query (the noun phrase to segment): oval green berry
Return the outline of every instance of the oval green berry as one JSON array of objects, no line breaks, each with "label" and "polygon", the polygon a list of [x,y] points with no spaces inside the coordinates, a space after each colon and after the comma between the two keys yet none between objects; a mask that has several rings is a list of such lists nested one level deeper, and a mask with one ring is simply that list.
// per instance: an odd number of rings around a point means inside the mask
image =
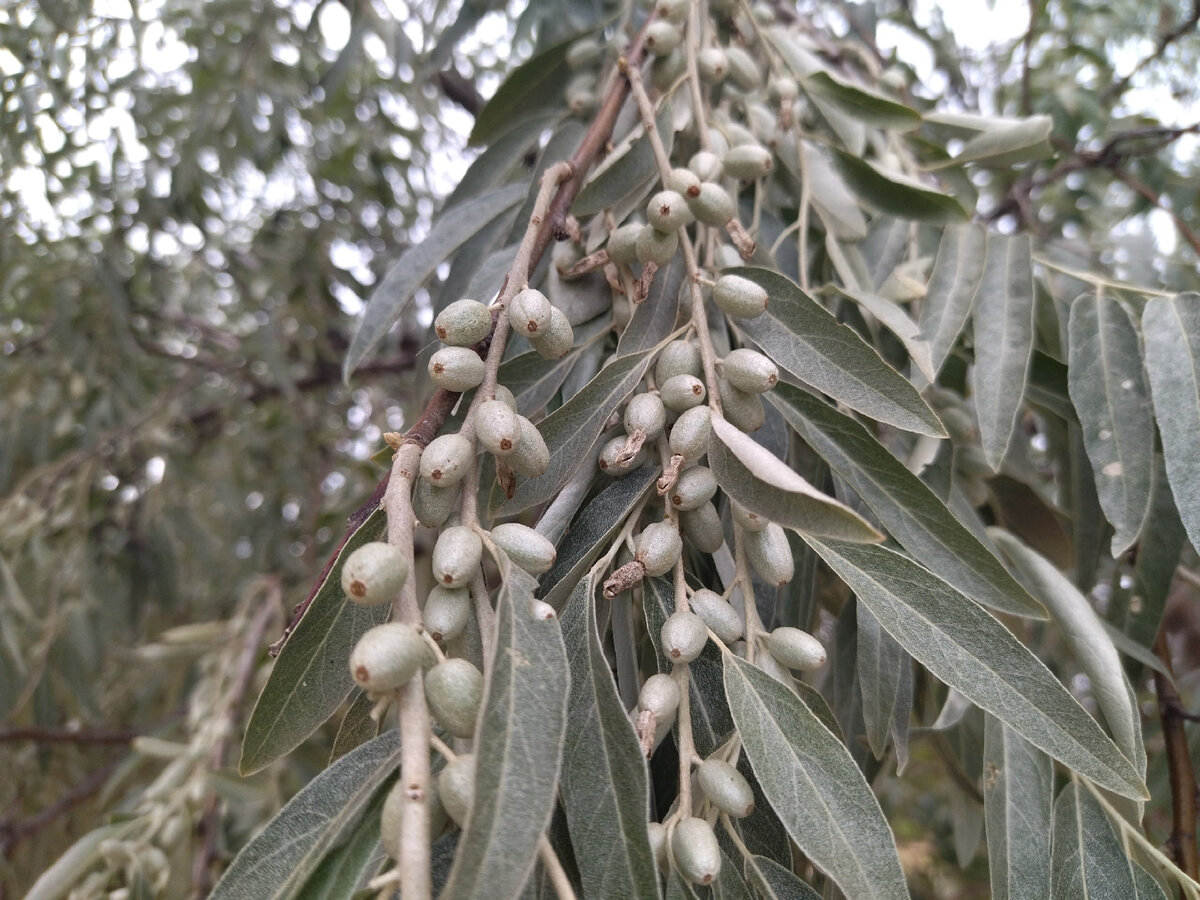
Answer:
[{"label": "oval green berry", "polygon": [[666,232],[674,231],[681,227],[686,227],[691,224],[694,218],[683,195],[670,189],[659,192],[652,196],[647,204],[646,212],[648,221],[657,231]]},{"label": "oval green berry", "polygon": [[738,88],[743,91],[753,91],[761,85],[762,74],[757,63],[749,53],[740,47],[732,46],[726,48],[726,55],[729,67],[729,80]]},{"label": "oval green berry", "polygon": [[519,523],[505,523],[495,526],[491,531],[491,536],[496,545],[508,555],[512,562],[527,572],[534,575],[542,574],[552,568],[556,559],[556,550],[554,544],[534,529]]},{"label": "oval green berry", "polygon": [[722,403],[722,412],[726,420],[744,433],[751,433],[761,428],[765,423],[765,407],[759,394],[748,393],[737,388],[730,384],[727,378],[723,377],[717,382]]},{"label": "oval green berry", "polygon": [[799,89],[797,82],[793,78],[786,76],[771,77],[768,86],[768,97],[774,102],[778,103],[786,101],[793,101],[798,97]]},{"label": "oval green berry", "polygon": [[687,168],[674,168],[668,175],[664,183],[667,188],[681,195],[686,196],[691,193],[698,193],[700,189],[701,179],[691,170]]},{"label": "oval green berry", "polygon": [[635,247],[636,257],[639,262],[646,263],[653,263],[660,267],[668,264],[675,255],[678,249],[678,231],[662,232],[650,225],[643,227],[638,236]]},{"label": "oval green berry", "polygon": [[464,825],[474,800],[475,762],[475,754],[461,754],[448,762],[438,775],[438,791],[441,802],[450,818],[460,827]]},{"label": "oval green berry", "polygon": [[474,449],[470,441],[458,433],[442,435],[431,441],[422,454],[419,466],[420,475],[435,485],[443,488],[457,485],[465,476],[470,466],[474,465]]},{"label": "oval green berry", "polygon": [[711,470],[703,466],[694,466],[683,471],[677,480],[675,486],[670,493],[670,501],[673,507],[681,511],[693,510],[708,502],[715,494],[718,487],[716,479]]},{"label": "oval green berry", "polygon": [[621,476],[638,468],[646,461],[646,449],[644,444],[630,459],[622,460],[619,456],[625,447],[627,440],[627,435],[618,435],[604,444],[597,458],[598,467],[604,472],[615,477]]},{"label": "oval green berry", "polygon": [[758,513],[754,512],[735,502],[731,502],[731,508],[732,516],[735,523],[750,532],[760,532],[770,524],[770,520]]},{"label": "oval green berry", "polygon": [[658,822],[649,822],[648,827],[648,834],[651,851],[656,864],[660,870],[665,870],[668,864],[668,856],[666,851],[667,835],[665,826]]},{"label": "oval green berry", "polygon": [[551,312],[549,324],[544,330],[530,336],[530,341],[534,348],[542,357],[550,359],[558,359],[563,357],[572,349],[574,342],[573,330],[564,313],[556,307],[551,307]]},{"label": "oval green berry", "polygon": [[450,304],[438,314],[434,322],[434,329],[439,339],[445,344],[463,347],[469,347],[485,339],[491,331],[491,312],[484,304],[472,299],[461,299]]},{"label": "oval green berry", "polygon": [[643,42],[647,51],[658,57],[666,56],[680,46],[682,36],[678,27],[670,21],[656,20],[646,27]]},{"label": "oval green berry", "polygon": [[351,653],[349,665],[353,679],[360,687],[369,692],[378,694],[396,690],[407,683],[420,668],[426,657],[426,648],[423,640],[414,628],[403,623],[391,622],[371,628],[362,635]]},{"label": "oval green berry", "polygon": [[753,811],[755,804],[753,790],[743,775],[731,764],[723,760],[712,758],[703,761],[698,768],[697,775],[698,783],[711,803],[720,810],[735,818],[745,817]]},{"label": "oval green berry", "polygon": [[753,569],[771,586],[781,586],[791,581],[794,573],[794,562],[792,553],[783,528],[776,523],[770,523],[760,532],[746,532],[744,542],[748,559]]},{"label": "oval green berry", "polygon": [[644,565],[647,576],[657,576],[665,574],[672,569],[682,552],[682,540],[675,526],[669,522],[655,522],[645,527],[635,540],[635,558]]},{"label": "oval green berry", "polygon": [[535,477],[541,475],[548,469],[550,458],[548,447],[538,428],[526,417],[518,415],[518,420],[520,427],[520,436],[516,451],[507,457],[506,461],[516,473],[529,477]]},{"label": "oval green berry", "polygon": [[697,55],[698,71],[702,81],[709,84],[721,84],[729,74],[729,63],[725,52],[719,47],[711,46],[701,50]]},{"label": "oval green berry", "polygon": [[740,640],[744,632],[744,620],[741,614],[720,595],[710,589],[701,589],[694,592],[689,601],[690,607],[705,623],[709,629],[728,645]]},{"label": "oval green berry", "polygon": [[461,393],[475,387],[482,383],[486,369],[485,363],[476,352],[468,347],[448,346],[440,349],[431,356],[428,365],[428,370],[431,380],[440,388]]},{"label": "oval green berry", "polygon": [[688,340],[675,340],[666,345],[660,353],[655,364],[655,382],[660,387],[673,376],[687,374],[698,377],[702,375],[702,363],[698,347]]},{"label": "oval green berry", "polygon": [[502,400],[496,399],[482,402],[475,412],[474,419],[476,436],[482,446],[496,456],[507,457],[515,451],[519,442],[521,431],[517,413]]},{"label": "oval green berry", "polygon": [[684,511],[680,518],[683,535],[699,550],[704,553],[716,553],[725,542],[724,532],[721,520],[712,502],[707,502],[692,510]]},{"label": "oval green berry", "polygon": [[468,586],[478,571],[482,558],[482,540],[470,527],[459,525],[444,529],[435,543],[432,555],[432,568],[435,581],[441,585],[453,588]]},{"label": "oval green berry", "polygon": [[697,614],[689,611],[681,611],[673,614],[666,619],[660,630],[660,639],[663,653],[673,662],[687,663],[696,659],[704,649],[708,639],[707,625]]},{"label": "oval green berry", "polygon": [[651,441],[657,438],[664,430],[666,418],[666,410],[660,396],[649,393],[639,393],[631,397],[625,409],[623,419],[626,432],[630,433],[639,429],[645,434],[646,440]]},{"label": "oval green berry", "polygon": [[341,584],[344,592],[351,601],[364,606],[375,606],[390,602],[400,591],[408,575],[408,563],[403,553],[399,548],[384,542],[369,542],[354,550],[346,560],[341,570]]},{"label": "oval green berry", "polygon": [[652,714],[658,722],[672,721],[681,701],[681,693],[677,682],[669,674],[657,673],[648,678],[639,691],[638,708]]},{"label": "oval green berry", "polygon": [[707,452],[711,431],[711,410],[706,406],[697,406],[682,413],[671,428],[669,443],[672,453],[679,454],[689,461],[696,461]]},{"label": "oval green berry", "polygon": [[771,656],[790,669],[809,670],[819,668],[825,664],[827,656],[824,646],[812,635],[798,628],[781,626],[767,635],[765,642],[767,649]]},{"label": "oval green berry", "polygon": [[603,45],[593,37],[584,37],[574,41],[567,51],[566,56],[566,61],[569,68],[575,70],[590,66],[597,62],[603,54]]},{"label": "oval green berry", "polygon": [[455,737],[466,739],[474,736],[476,720],[483,693],[484,681],[482,673],[466,659],[450,658],[439,663],[425,675],[424,688],[430,711],[436,720]]},{"label": "oval green berry", "polygon": [[704,818],[688,817],[678,821],[671,833],[670,840],[671,852],[680,875],[690,882],[700,884],[709,884],[715,880],[721,868],[721,854],[718,842],[712,828]]},{"label": "oval green berry", "polygon": [[638,261],[636,247],[638,238],[645,226],[640,223],[631,223],[619,227],[612,232],[606,245],[610,260],[619,265],[630,265]]},{"label": "oval green berry", "polygon": [[449,641],[461,634],[469,619],[471,611],[471,603],[468,589],[464,587],[460,588],[449,588],[436,584],[430,591],[422,611],[422,619],[425,630],[437,641]]},{"label": "oval green berry", "polygon": [[759,316],[766,310],[769,298],[766,290],[756,283],[739,275],[723,275],[717,280],[713,290],[713,300],[720,309],[730,315],[735,317],[752,318]]},{"label": "oval green berry", "polygon": [[735,216],[735,204],[729,193],[720,185],[710,181],[703,181],[697,195],[686,197],[689,207],[696,219],[710,226],[722,227]]},{"label": "oval green berry", "polygon": [[744,143],[730,149],[725,155],[723,162],[724,172],[730,177],[750,181],[766,175],[773,166],[773,158],[771,152],[757,143]]},{"label": "oval green berry", "polygon": [[546,296],[536,289],[527,288],[520,291],[509,300],[507,306],[507,314],[510,327],[519,334],[527,338],[531,338],[543,332],[550,326],[553,308]]},{"label": "oval green berry", "polygon": [[748,348],[740,348],[732,351],[725,357],[722,366],[723,375],[733,387],[748,393],[760,394],[772,389],[778,383],[779,375],[777,366],[764,354]]},{"label": "oval green berry", "polygon": [[675,412],[680,413],[704,403],[706,396],[706,390],[702,381],[693,375],[683,374],[671,377],[664,383],[660,385],[660,396],[665,406]]},{"label": "oval green berry", "polygon": [[414,514],[421,524],[430,528],[440,527],[453,514],[460,508],[461,492],[457,484],[447,487],[439,487],[425,478],[418,478],[413,487],[412,501]]},{"label": "oval green berry", "polygon": [[[716,182],[723,175],[721,157],[710,151],[699,151],[690,158],[688,168],[693,171],[701,182]],[[696,193],[690,191],[682,192],[689,197],[698,195],[701,185],[697,185]]]}]

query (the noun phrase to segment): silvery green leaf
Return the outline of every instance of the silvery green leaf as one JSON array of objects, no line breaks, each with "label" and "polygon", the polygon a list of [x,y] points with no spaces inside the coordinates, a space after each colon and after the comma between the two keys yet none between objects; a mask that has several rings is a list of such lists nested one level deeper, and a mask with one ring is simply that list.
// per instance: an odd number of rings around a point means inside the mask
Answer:
[{"label": "silvery green leaf", "polygon": [[968,163],[992,167],[1007,167],[1023,162],[1045,158],[1052,152],[1049,140],[1053,123],[1049,116],[1039,115],[1026,118],[996,118],[977,116],[969,117],[951,113],[927,115],[925,121],[964,129],[970,135],[957,155],[933,168]]},{"label": "silvery green leaf", "polygon": [[571,676],[561,791],[575,857],[584,884],[599,897],[658,898],[658,871],[649,844],[649,778],[639,742],[619,696],[596,630],[589,578],[579,583],[562,612],[561,622]]},{"label": "silvery green leaf", "polygon": [[737,319],[737,326],[783,369],[834,399],[876,420],[916,433],[944,438],[945,432],[940,421],[910,382],[889,365],[851,329],[838,323],[833,316],[786,277],[767,269],[742,268],[729,271],[755,282],[767,290],[770,299],[766,313],[753,319]]},{"label": "silvery green leaf", "polygon": [[352,897],[381,866],[385,856],[380,844],[380,817],[387,794],[381,789],[376,794],[347,839],[328,854],[297,895],[305,900],[341,900]]},{"label": "silvery green leaf", "polygon": [[488,671],[476,737],[476,776],[473,802],[442,897],[502,899],[519,896],[534,867],[540,838],[555,808],[566,727],[569,670],[559,620],[533,617],[530,607],[537,581],[502,557],[496,640]]},{"label": "silvery green leaf", "polygon": [[927,568],[945,574],[958,589],[980,603],[1010,614],[1042,618],[1046,613],[976,536],[959,520],[923,481],[892,455],[863,426],[812,395],[790,385],[780,384],[767,396],[798,434],[849,484],[891,534],[907,550]]},{"label": "silvery green leaf", "polygon": [[876,319],[898,339],[908,353],[910,359],[922,376],[931,382],[937,377],[933,369],[930,349],[918,326],[898,303],[872,292],[845,288],[836,288],[837,292],[845,295]]},{"label": "silvery green leaf", "polygon": [[725,690],[745,752],[767,798],[801,851],[851,898],[905,898],[909,896],[892,833],[876,799],[844,745],[826,729],[791,690],[751,664],[730,655],[725,658]]},{"label": "silvery green leaf", "polygon": [[672,333],[676,326],[680,302],[680,292],[685,286],[685,266],[682,255],[677,254],[667,266],[658,270],[645,300],[634,308],[632,317],[622,333],[618,343],[616,355],[621,356],[652,348]]},{"label": "silvery green leaf", "polygon": [[438,266],[463,245],[469,238],[494,219],[515,207],[526,196],[527,188],[523,182],[495,188],[445,211],[437,220],[429,234],[421,243],[406,250],[381,279],[369,298],[361,320],[354,334],[343,365],[343,378],[348,380],[354,370],[400,318],[411,303],[415,292],[436,270]]},{"label": "silvery green leaf", "polygon": [[833,148],[832,154],[835,165],[848,185],[868,206],[897,217],[941,225],[960,223],[968,218],[967,212],[956,199],[935,189],[929,185],[896,172],[886,170],[878,164],[841,149]]},{"label": "silvery green leaf", "polygon": [[883,537],[857,513],[834,499],[818,491],[777,457],[718,415],[712,417],[712,433],[708,451],[709,465],[720,487],[731,499],[779,524],[797,531],[857,541],[879,541]]},{"label": "silvery green leaf", "polygon": [[1115,532],[1112,541],[1112,554],[1119,557],[1137,538],[1149,509],[1154,463],[1154,428],[1138,335],[1124,307],[1111,296],[1088,293],[1081,296],[1072,304],[1069,323],[1069,390],[1082,427],[1084,444],[1091,464],[1099,501]]},{"label": "silvery green leaf", "polygon": [[346,542],[299,623],[284,644],[255,705],[243,739],[239,772],[244,775],[255,773],[295,748],[336,712],[355,686],[347,662],[359,637],[370,628],[387,620],[389,606],[368,607],[348,601],[340,587],[341,567],[348,555],[364,543],[378,539],[386,525],[383,511],[376,508]]},{"label": "silvery green leaf", "polygon": [[1072,780],[1060,793],[1054,805],[1054,825],[1051,896],[1057,900],[1124,900],[1138,896],[1129,859],[1105,812],[1087,788]]},{"label": "silvery green leaf", "polygon": [[754,896],[745,880],[739,871],[739,865],[727,854],[722,854],[722,864],[717,876],[711,886],[712,900],[754,900]]},{"label": "silvery green leaf", "polygon": [[765,900],[821,900],[821,895],[789,869],[766,857],[756,855],[746,860],[747,875],[755,888]]},{"label": "silvery green leaf", "polygon": [[213,900],[266,900],[301,897],[305,884],[329,852],[345,838],[360,820],[372,797],[396,773],[399,762],[398,732],[389,731],[352,751],[327,768],[306,785],[236,857],[210,895]]},{"label": "silvery green leaf", "polygon": [[[897,708],[903,709],[903,721],[907,723],[912,701],[911,692],[911,679],[906,680],[903,673],[911,667],[910,656],[879,624],[867,607],[857,610],[858,632],[856,662],[860,689],[862,693],[862,708],[868,742],[877,759],[883,759]],[[906,696],[901,692],[905,689],[909,690]]]},{"label": "silvery green leaf", "polygon": [[1145,527],[1148,533],[1155,535],[1155,540],[1145,542],[1139,547],[1134,572],[1134,594],[1141,599],[1140,607],[1130,610],[1125,620],[1117,623],[1134,640],[1146,648],[1152,644],[1158,629],[1177,567],[1187,536],[1168,481],[1162,454],[1156,454],[1151,503]]},{"label": "silvery green leaf", "polygon": [[334,761],[379,734],[380,723],[370,717],[370,712],[375,705],[366,692],[359,690],[339,725],[330,756],[330,763]]},{"label": "silvery green leaf", "polygon": [[1049,897],[1053,792],[1053,767],[1050,757],[1035,748],[996,718],[987,716],[985,728],[985,748],[984,795],[989,868],[993,900],[1022,900],[1034,897]]},{"label": "silvery green leaf", "polygon": [[932,369],[939,372],[966,325],[982,273],[985,253],[986,230],[978,224],[949,225],[943,232],[919,318],[920,330],[929,342]]},{"label": "silvery green leaf", "polygon": [[558,544],[555,565],[540,578],[539,597],[559,610],[576,589],[581,577],[608,548],[609,543],[624,525],[627,517],[656,479],[660,470],[651,466],[645,466],[614,481],[598,493],[577,516]]},{"label": "silvery green leaf", "polygon": [[1145,773],[1146,753],[1142,738],[1140,716],[1136,701],[1127,680],[1119,653],[1089,601],[1058,568],[1003,529],[991,528],[988,534],[1015,569],[1031,587],[1031,591],[1045,606],[1065,636],[1077,663],[1090,680],[1092,693],[1105,718],[1119,748],[1140,773]]},{"label": "silvery green leaf", "polygon": [[535,413],[545,407],[559,390],[578,359],[580,348],[576,347],[560,360],[547,359],[532,350],[507,359],[501,364],[498,374],[498,382],[509,388],[517,401],[519,411],[525,415]]},{"label": "silvery green leaf", "polygon": [[1143,313],[1142,324],[1146,345],[1146,363],[1149,374],[1155,414],[1162,438],[1167,473],[1176,504],[1193,547],[1200,547],[1200,443],[1196,438],[1200,431],[1200,293],[1185,293],[1170,297],[1155,297],[1148,302]]},{"label": "silvery green leaf", "polygon": [[825,541],[804,537],[894,637],[935,676],[954,687],[980,708],[995,715],[1040,749],[1103,786],[1135,801],[1148,798],[1142,777],[1098,725],[1044,665],[997,620],[945,582],[901,554],[881,546]]},{"label": "silvery green leaf", "polygon": [[808,185],[814,209],[829,233],[840,239],[850,241],[863,239],[868,233],[866,218],[857,199],[847,186],[830,161],[828,155],[819,147],[807,141],[797,141],[790,133],[782,138],[778,149],[783,165],[799,185],[802,181]]},{"label": "silvery green leaf", "polygon": [[539,423],[538,427],[550,451],[550,466],[542,476],[519,479],[514,496],[491,512],[496,516],[507,516],[548,500],[554,497],[580,465],[590,464],[595,460],[589,452],[603,429],[608,418],[636,389],[657,352],[658,346],[611,361],[578,393]]},{"label": "silvery green leaf", "polygon": [[[619,204],[633,192],[643,190],[645,185],[658,174],[656,156],[643,128],[640,124],[616,147],[607,156],[591,175],[572,205],[571,211],[577,218],[589,215]],[[666,151],[670,153],[674,137],[672,122],[672,104],[668,101],[663,103],[655,118],[655,127]]]},{"label": "silvery green leaf", "polygon": [[971,383],[984,453],[993,470],[998,470],[1011,442],[1023,396],[1032,353],[1034,334],[1033,326],[1034,298],[1030,239],[1028,235],[1007,236],[989,232],[987,237],[984,267],[974,302],[974,362]]},{"label": "silvery green leaf", "polygon": [[1136,893],[1131,900],[1168,900],[1166,893],[1150,873],[1135,862],[1131,861],[1131,865],[1135,886]]}]

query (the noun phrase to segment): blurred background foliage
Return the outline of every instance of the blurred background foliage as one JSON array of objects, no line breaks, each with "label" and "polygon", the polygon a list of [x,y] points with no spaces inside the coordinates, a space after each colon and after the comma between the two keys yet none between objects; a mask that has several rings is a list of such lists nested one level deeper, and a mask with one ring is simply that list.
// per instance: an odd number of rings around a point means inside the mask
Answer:
[{"label": "blurred background foliage", "polygon": [[[613,12],[600,0],[563,3],[421,0],[11,0],[0,9],[0,381],[0,762],[0,896],[18,896],[71,842],[116,814],[147,817],[147,839],[178,855],[142,878],[164,897],[201,893],[242,841],[326,761],[331,733],[246,784],[208,775],[225,767],[273,640],[379,476],[381,432],[406,428],[429,388],[414,373],[427,320],[402,323],[346,386],[341,364],[363,300],[399,250],[426,233],[434,211],[465,170],[472,119],[509,69],[536,50],[593,26]],[[981,215],[998,227],[1053,238],[1063,260],[1154,288],[1195,291],[1200,284],[1197,2],[978,2],[948,5],[890,2],[780,5],[781,14],[809,17],[836,35],[858,35],[862,51],[914,104],[995,114],[1052,116],[1054,156],[1042,163],[978,176]],[[930,896],[966,896],[972,877],[940,872],[949,850],[929,849]],[[973,15],[1003,26],[984,43],[957,20]]]}]

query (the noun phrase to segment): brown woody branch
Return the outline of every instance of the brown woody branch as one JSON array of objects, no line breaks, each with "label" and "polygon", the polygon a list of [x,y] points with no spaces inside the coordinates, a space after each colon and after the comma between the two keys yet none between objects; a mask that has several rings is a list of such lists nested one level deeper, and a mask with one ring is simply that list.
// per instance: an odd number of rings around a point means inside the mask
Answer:
[{"label": "brown woody branch", "polygon": [[1177,865],[1194,881],[1200,872],[1200,856],[1197,849],[1197,805],[1200,800],[1184,724],[1189,717],[1185,712],[1179,695],[1174,685],[1171,659],[1164,630],[1160,628],[1155,640],[1153,650],[1162,662],[1168,674],[1155,670],[1153,674],[1164,740],[1164,746],[1171,789],[1173,826],[1167,847]]},{"label": "brown woody branch", "polygon": [[1153,51],[1137,63],[1127,75],[1113,82],[1101,95],[1101,103],[1110,102],[1124,92],[1133,78],[1143,69],[1161,57],[1168,47],[1195,29],[1200,22],[1200,0],[1193,0],[1192,8],[1189,16],[1174,28],[1160,35],[1157,45]]}]

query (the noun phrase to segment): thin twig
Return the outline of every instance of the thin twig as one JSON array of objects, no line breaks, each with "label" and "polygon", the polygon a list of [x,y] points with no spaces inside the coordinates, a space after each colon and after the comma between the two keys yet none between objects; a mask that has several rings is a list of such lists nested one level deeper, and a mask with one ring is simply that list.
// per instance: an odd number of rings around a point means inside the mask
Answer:
[{"label": "thin twig", "polygon": [[1200,856],[1197,852],[1197,784],[1184,723],[1182,702],[1174,685],[1171,658],[1167,643],[1165,630],[1159,629],[1152,648],[1168,672],[1152,671],[1158,703],[1171,790],[1173,825],[1167,846],[1177,865],[1194,881],[1200,871]]},{"label": "thin twig", "polygon": [[540,837],[538,847],[539,858],[549,875],[557,896],[563,900],[575,900],[576,896],[568,876],[551,844],[544,833]]},{"label": "thin twig", "polygon": [[106,729],[26,727],[0,729],[0,743],[6,742],[27,741],[40,744],[80,744],[103,745],[124,745],[141,735],[140,731],[128,729]]}]

